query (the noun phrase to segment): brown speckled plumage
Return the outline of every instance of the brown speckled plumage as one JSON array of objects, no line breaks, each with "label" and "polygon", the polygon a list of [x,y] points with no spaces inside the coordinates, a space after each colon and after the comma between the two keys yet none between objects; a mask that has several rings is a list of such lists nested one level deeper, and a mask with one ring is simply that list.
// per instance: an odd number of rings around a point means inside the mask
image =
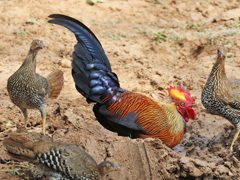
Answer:
[{"label": "brown speckled plumage", "polygon": [[38,40],[34,40],[31,45],[29,52],[25,60],[21,66],[13,75],[9,77],[7,84],[7,89],[9,93],[11,99],[13,103],[19,107],[24,114],[25,126],[27,125],[27,109],[35,109],[35,108],[40,110],[43,122],[43,132],[45,135],[45,118],[46,120],[45,104],[48,98],[52,98],[55,99],[60,93],[63,86],[63,72],[60,70],[55,70],[46,78],[36,73],[36,57],[39,50],[44,48],[43,47],[42,41]]},{"label": "brown speckled plumage", "polygon": [[227,50],[226,47],[219,47],[218,50],[217,56],[217,60],[212,69],[211,73],[203,90],[201,99],[204,106],[210,113],[217,115],[219,115],[227,119],[234,125],[236,129],[236,133],[230,147],[230,151],[232,151],[233,145],[238,136],[240,129],[240,80],[230,80],[226,77],[225,68],[225,59],[227,54]]},{"label": "brown speckled plumage", "polygon": [[48,176],[55,176],[55,180],[57,177],[62,178],[61,175],[65,178],[69,179],[88,180],[99,180],[103,178],[107,174],[112,171],[121,171],[120,167],[108,161],[104,161],[98,165],[92,157],[87,153],[73,144],[66,143],[49,140],[43,138],[35,139],[35,141],[31,140],[31,138],[25,134],[21,133],[13,133],[9,135],[9,137],[4,139],[3,143],[7,150],[10,152],[12,157],[23,160],[31,161],[36,164],[40,172],[42,171]]}]

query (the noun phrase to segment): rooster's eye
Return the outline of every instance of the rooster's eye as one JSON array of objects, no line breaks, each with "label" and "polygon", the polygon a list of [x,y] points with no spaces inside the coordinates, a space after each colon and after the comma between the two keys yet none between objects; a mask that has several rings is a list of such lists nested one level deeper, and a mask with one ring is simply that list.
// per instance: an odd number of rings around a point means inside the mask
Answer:
[{"label": "rooster's eye", "polygon": [[185,103],[181,103],[181,106],[185,106]]}]

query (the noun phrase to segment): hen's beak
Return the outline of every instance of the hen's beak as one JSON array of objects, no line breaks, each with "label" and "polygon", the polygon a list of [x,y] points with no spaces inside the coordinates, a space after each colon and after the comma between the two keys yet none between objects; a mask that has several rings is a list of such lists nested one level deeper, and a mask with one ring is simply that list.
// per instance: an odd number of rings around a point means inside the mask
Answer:
[{"label": "hen's beak", "polygon": [[114,163],[113,169],[116,171],[120,171],[121,173],[122,169],[120,166],[119,166],[115,164]]},{"label": "hen's beak", "polygon": [[220,55],[222,58],[225,54],[224,47],[222,47],[220,51]]},{"label": "hen's beak", "polygon": [[44,49],[43,43],[41,43],[43,42],[39,43],[38,48],[40,49]]}]

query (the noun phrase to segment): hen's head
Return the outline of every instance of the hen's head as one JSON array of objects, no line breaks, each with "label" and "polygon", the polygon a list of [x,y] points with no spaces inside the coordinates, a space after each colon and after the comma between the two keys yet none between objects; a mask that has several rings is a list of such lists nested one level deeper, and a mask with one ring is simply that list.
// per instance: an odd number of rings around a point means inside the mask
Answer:
[{"label": "hen's head", "polygon": [[217,50],[217,63],[221,63],[221,62],[225,61],[225,60],[227,53],[227,48],[224,46],[220,46],[222,47],[218,47]]},{"label": "hen's head", "polygon": [[170,88],[168,88],[169,95],[175,103],[177,109],[179,113],[183,116],[187,123],[189,120],[189,118],[194,119],[195,119],[196,115],[197,115],[196,110],[192,107],[196,105],[195,100],[190,94],[190,93],[183,88],[179,87],[174,87],[170,86]]},{"label": "hen's head", "polygon": [[98,169],[102,177],[103,177],[109,173],[113,171],[122,171],[121,167],[113,163],[108,161],[105,161],[103,162],[98,165]]},{"label": "hen's head", "polygon": [[43,44],[44,43],[40,40],[35,39],[34,41],[33,39],[33,43],[32,41],[30,49],[33,51],[37,51],[44,48]]}]

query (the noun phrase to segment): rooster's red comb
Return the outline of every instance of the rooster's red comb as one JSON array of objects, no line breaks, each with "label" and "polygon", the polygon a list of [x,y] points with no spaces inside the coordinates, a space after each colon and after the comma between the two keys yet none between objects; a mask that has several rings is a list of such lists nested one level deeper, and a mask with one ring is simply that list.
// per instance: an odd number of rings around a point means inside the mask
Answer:
[{"label": "rooster's red comb", "polygon": [[185,100],[195,102],[195,100],[186,89],[179,86],[177,87],[174,86],[170,86],[170,88],[168,88],[169,96],[172,97],[175,102],[178,101]]}]

